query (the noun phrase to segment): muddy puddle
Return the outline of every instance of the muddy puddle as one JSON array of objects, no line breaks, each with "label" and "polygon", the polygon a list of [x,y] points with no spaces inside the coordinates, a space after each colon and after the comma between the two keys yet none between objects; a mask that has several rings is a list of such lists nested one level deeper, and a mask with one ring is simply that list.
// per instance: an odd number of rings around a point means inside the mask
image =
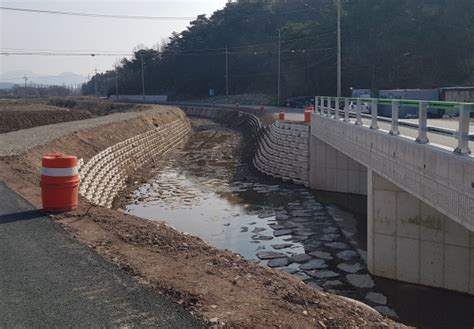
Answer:
[{"label": "muddy puddle", "polygon": [[[193,120],[194,133],[185,147],[163,162],[153,178],[136,190],[131,196],[126,211],[135,215],[152,220],[163,220],[180,231],[198,236],[217,248],[231,250],[259,264],[292,274],[313,288],[332,292],[362,301],[384,314],[399,319],[403,322],[427,328],[469,328],[474,320],[468,315],[474,306],[472,297],[429,288],[423,288],[373,277],[369,274],[366,264],[366,197],[319,193],[303,187],[262,176],[248,165],[249,142],[238,133],[206,120]],[[448,300],[457,302],[457,309],[446,305],[442,314],[430,311],[429,304],[436,310]],[[413,299],[425,303],[419,305]],[[452,326],[454,318],[458,326]],[[407,298],[400,295],[403,290]]]}]

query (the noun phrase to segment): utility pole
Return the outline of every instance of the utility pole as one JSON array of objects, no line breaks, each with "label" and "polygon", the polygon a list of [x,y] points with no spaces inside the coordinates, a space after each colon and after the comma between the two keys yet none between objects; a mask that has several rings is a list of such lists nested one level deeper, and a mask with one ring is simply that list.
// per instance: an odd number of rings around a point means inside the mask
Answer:
[{"label": "utility pole", "polygon": [[118,73],[117,66],[115,66],[115,83],[116,91],[115,93],[116,97],[115,98],[117,102],[118,100]]},{"label": "utility pole", "polygon": [[337,97],[341,97],[341,0],[337,0]]},{"label": "utility pole", "polygon": [[143,56],[144,55],[140,54],[141,62],[142,79],[142,90],[143,98],[143,102],[145,102],[145,86],[144,73],[144,69]]},{"label": "utility pole", "polygon": [[229,83],[228,66],[228,49],[226,46],[226,53],[225,51],[226,58],[225,56],[226,68],[226,96],[229,96]]},{"label": "utility pole", "polygon": [[95,85],[94,83],[95,87],[95,95],[96,97],[100,96],[98,94],[98,87],[97,72],[97,68],[95,68]]},{"label": "utility pole", "polygon": [[25,74],[24,78],[23,78],[25,82],[24,83],[24,87],[25,99],[25,103],[28,103],[27,87],[27,81],[28,79],[26,75]]},{"label": "utility pole", "polygon": [[278,105],[280,105],[280,87],[281,81],[280,83],[281,71],[281,31],[282,30],[278,29]]}]

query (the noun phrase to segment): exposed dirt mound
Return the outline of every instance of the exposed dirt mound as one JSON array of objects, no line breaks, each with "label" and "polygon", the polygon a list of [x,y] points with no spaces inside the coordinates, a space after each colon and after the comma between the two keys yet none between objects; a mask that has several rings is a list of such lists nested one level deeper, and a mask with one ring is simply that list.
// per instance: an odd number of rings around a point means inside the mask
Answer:
[{"label": "exposed dirt mound", "polygon": [[86,110],[95,115],[100,116],[109,114],[113,113],[124,112],[139,109],[140,105],[131,104],[123,103],[115,103],[106,99],[101,99],[89,97],[68,97],[66,98],[52,98],[48,100],[48,105],[77,110]]},{"label": "exposed dirt mound", "polygon": [[18,130],[32,128],[32,127],[53,124],[63,122],[81,120],[92,118],[93,116],[89,111],[81,110],[71,110],[39,104],[29,104],[7,103],[5,104],[0,104],[0,133],[4,133]]}]

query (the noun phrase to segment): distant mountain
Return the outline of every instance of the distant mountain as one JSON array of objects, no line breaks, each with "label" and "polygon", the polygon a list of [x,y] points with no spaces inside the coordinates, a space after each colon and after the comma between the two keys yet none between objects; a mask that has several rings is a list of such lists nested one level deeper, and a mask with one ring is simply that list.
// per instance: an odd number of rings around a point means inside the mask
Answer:
[{"label": "distant mountain", "polygon": [[64,72],[58,75],[40,75],[35,73],[31,71],[21,70],[17,70],[15,71],[10,71],[0,74],[0,88],[4,89],[9,88],[7,84],[23,84],[24,82],[23,78],[25,75],[28,79],[28,83],[36,84],[51,85],[73,85],[85,83],[87,80],[87,78],[78,74],[71,72]]},{"label": "distant mountain", "polygon": [[10,89],[15,85],[14,83],[6,82],[0,82],[0,89]]}]

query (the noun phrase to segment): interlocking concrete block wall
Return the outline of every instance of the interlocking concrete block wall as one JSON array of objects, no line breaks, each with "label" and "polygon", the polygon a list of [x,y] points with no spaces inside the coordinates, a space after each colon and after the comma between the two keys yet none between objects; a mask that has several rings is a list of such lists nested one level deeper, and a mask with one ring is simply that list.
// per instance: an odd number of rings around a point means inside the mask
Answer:
[{"label": "interlocking concrete block wall", "polygon": [[151,130],[116,144],[104,150],[93,157],[80,168],[81,181],[80,194],[93,204],[104,206],[110,208],[114,199],[121,190],[125,187],[127,179],[132,172],[138,169],[155,157],[164,155],[185,139],[191,130],[189,122],[183,117]]},{"label": "interlocking concrete block wall", "polygon": [[261,134],[255,156],[253,160],[254,166],[262,173],[288,181],[309,186],[309,143],[310,129],[309,125],[288,123],[277,121],[265,129],[262,135]]},{"label": "interlocking concrete block wall", "polygon": [[261,128],[261,123],[257,116],[250,113],[245,112],[234,109],[229,109],[205,107],[191,106],[182,106],[181,108],[188,116],[205,118],[217,121],[231,127],[237,127],[244,128],[249,135],[256,140],[258,134]]}]

